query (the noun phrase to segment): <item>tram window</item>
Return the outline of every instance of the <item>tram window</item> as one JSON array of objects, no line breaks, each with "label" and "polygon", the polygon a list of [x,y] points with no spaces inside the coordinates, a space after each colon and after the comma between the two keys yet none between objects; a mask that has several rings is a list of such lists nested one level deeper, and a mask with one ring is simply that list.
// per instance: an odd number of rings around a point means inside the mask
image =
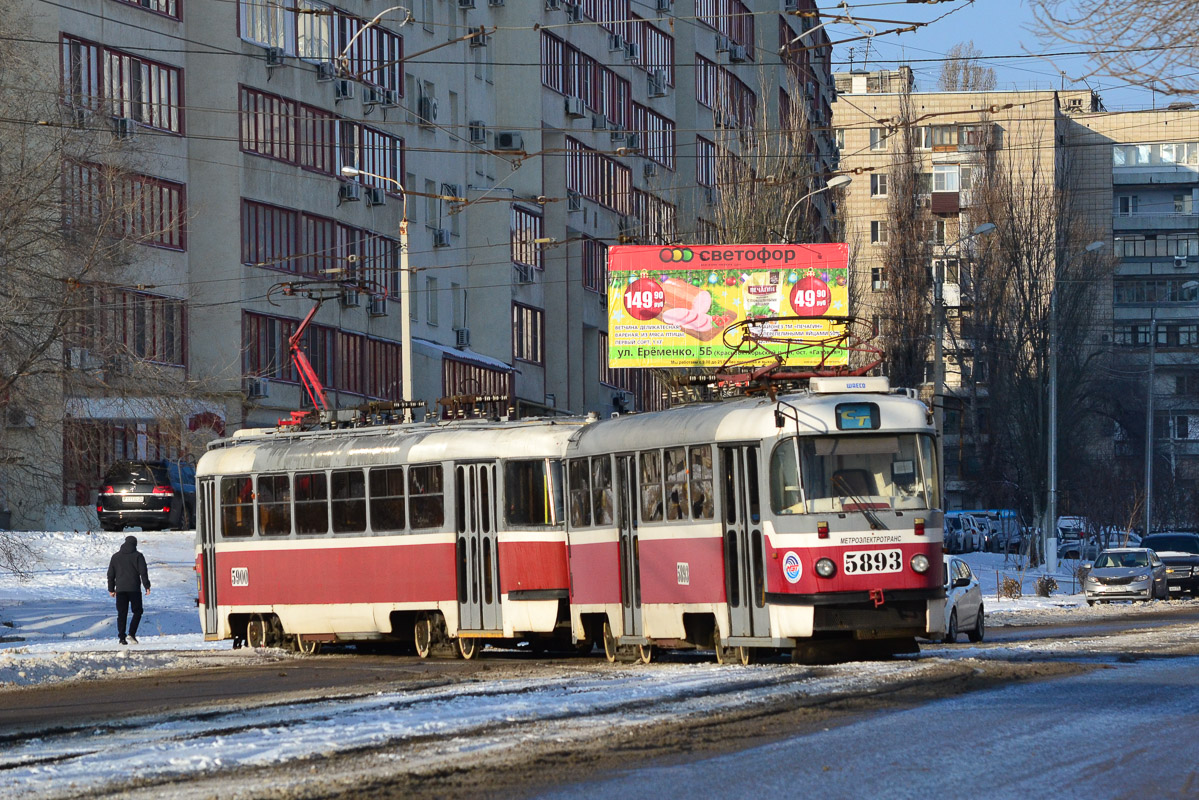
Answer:
[{"label": "tram window", "polygon": [[405,483],[402,467],[374,469],[369,470],[371,528],[376,532],[404,531],[406,518],[404,489]]},{"label": "tram window", "polygon": [[647,522],[659,521],[663,520],[661,454],[657,451],[647,451],[640,454],[640,494],[641,520]]},{"label": "tram window", "polygon": [[325,534],[329,532],[328,485],[327,475],[323,472],[312,472],[295,474],[296,514],[296,528],[298,534],[316,535]]},{"label": "tram window", "polygon": [[248,537],[253,534],[254,524],[253,504],[254,500],[253,482],[250,476],[229,476],[220,478],[221,525],[222,535],[228,537]]},{"label": "tram window", "polygon": [[690,489],[691,515],[693,519],[712,519],[714,515],[712,461],[712,449],[710,445],[690,448]]},{"label": "tram window", "polygon": [[331,479],[332,487],[332,519],[334,533],[363,533],[366,529],[366,497],[365,474],[360,470],[342,470],[332,472]]},{"label": "tram window", "polygon": [[571,527],[585,527],[592,525],[591,516],[592,506],[589,467],[587,458],[568,461],[568,473]]},{"label": "tram window", "polygon": [[799,474],[795,456],[795,438],[788,438],[779,443],[772,452],[770,474],[771,509],[776,514],[790,514],[803,513],[802,495],[800,491]]},{"label": "tram window", "polygon": [[686,520],[690,517],[686,452],[684,447],[664,449],[666,514],[666,520]]},{"label": "tram window", "polygon": [[613,521],[613,511],[614,505],[613,496],[611,462],[608,456],[592,457],[591,464],[591,482],[592,486],[593,518],[596,525],[611,525]]},{"label": "tram window", "polygon": [[411,514],[411,525],[412,529],[441,527],[444,523],[444,495],[442,469],[437,465],[409,467],[408,474],[409,503]]},{"label": "tram window", "polygon": [[562,467],[561,462],[549,459],[511,460],[504,463],[504,490],[505,518],[509,526],[535,526],[540,527],[559,524],[563,514]]},{"label": "tram window", "polygon": [[257,477],[257,492],[259,527],[259,534],[265,536],[286,536],[291,534],[291,501],[290,480],[287,474],[281,475],[265,475]]}]

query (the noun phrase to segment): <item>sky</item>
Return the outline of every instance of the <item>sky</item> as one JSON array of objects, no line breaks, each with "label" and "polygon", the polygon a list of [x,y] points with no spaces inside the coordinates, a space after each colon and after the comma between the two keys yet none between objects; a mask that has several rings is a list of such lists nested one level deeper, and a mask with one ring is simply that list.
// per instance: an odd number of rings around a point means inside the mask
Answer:
[{"label": "sky", "polygon": [[[934,90],[941,63],[921,59],[940,59],[957,42],[970,41],[987,57],[1013,56],[985,62],[996,70],[997,88],[1007,90],[1060,89],[1063,84],[1062,70],[1066,72],[1065,88],[1091,88],[1099,92],[1107,110],[1131,110],[1164,106],[1179,99],[1128,86],[1125,82],[1101,76],[1075,80],[1089,71],[1089,59],[1084,56],[1060,56],[1050,59],[1038,54],[1075,50],[1070,46],[1054,44],[1047,48],[1034,33],[1040,26],[1027,0],[980,0],[926,4],[851,0],[850,5],[853,16],[909,22],[939,21],[910,33],[879,35],[869,41],[861,40],[834,47],[834,71],[848,70],[852,53],[853,68],[884,69],[905,61],[914,69],[918,90]],[[863,35],[862,31],[849,24],[831,24],[827,27],[834,42]],[[818,4],[825,14],[834,13],[840,3],[822,0]],[[868,23],[880,31],[904,26],[900,24]]]}]

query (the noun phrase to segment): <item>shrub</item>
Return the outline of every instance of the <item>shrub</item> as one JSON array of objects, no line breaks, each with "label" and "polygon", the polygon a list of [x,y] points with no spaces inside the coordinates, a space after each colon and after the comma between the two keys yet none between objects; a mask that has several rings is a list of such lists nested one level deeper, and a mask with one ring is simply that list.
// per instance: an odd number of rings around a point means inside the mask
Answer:
[{"label": "shrub", "polygon": [[1055,579],[1049,576],[1041,576],[1036,580],[1035,589],[1037,596],[1042,597],[1048,597],[1059,588]]},{"label": "shrub", "polygon": [[998,589],[998,596],[1009,599],[1019,599],[1022,595],[1022,590],[1021,583],[1018,579],[1010,577],[1004,577]]}]

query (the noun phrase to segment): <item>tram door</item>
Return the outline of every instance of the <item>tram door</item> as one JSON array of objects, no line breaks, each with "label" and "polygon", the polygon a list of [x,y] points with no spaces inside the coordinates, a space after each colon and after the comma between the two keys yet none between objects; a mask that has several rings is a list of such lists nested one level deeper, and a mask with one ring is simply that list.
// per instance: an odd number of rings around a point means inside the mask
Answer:
[{"label": "tram door", "polygon": [[502,627],[495,513],[495,465],[488,463],[456,464],[455,475],[457,542],[456,547],[459,627],[466,631],[495,630]]},{"label": "tram door", "polygon": [[638,637],[643,636],[641,604],[638,528],[637,518],[638,510],[638,490],[636,456],[616,456],[616,480],[618,524],[620,529],[619,550],[621,577],[621,595],[624,635]]},{"label": "tram door", "polygon": [[720,465],[726,588],[730,619],[730,637],[760,637],[769,635],[769,614],[766,606],[765,549],[758,481],[758,447],[754,445],[720,446]]},{"label": "tram door", "polygon": [[201,546],[203,592],[205,600],[205,618],[204,633],[216,635],[218,631],[216,561],[215,546],[217,521],[216,482],[212,477],[199,480],[196,508],[197,518],[196,523],[199,531]]}]

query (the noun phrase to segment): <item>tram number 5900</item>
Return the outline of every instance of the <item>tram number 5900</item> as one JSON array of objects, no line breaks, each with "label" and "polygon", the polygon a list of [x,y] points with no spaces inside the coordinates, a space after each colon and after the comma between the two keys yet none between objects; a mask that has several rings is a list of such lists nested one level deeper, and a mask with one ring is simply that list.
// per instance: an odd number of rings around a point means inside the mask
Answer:
[{"label": "tram number 5900", "polygon": [[885,573],[900,572],[902,568],[902,550],[896,550],[854,551],[844,553],[844,571],[846,575],[871,573]]}]

